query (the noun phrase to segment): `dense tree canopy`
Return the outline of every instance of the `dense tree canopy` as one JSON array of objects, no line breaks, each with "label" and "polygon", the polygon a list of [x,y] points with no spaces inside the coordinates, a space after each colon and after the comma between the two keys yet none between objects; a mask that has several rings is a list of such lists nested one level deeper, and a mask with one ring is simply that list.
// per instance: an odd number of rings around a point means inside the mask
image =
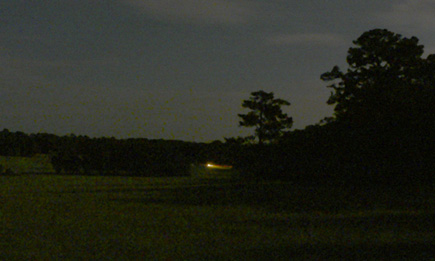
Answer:
[{"label": "dense tree canopy", "polygon": [[393,174],[396,180],[401,174],[403,178],[410,172],[425,173],[431,173],[433,164],[435,133],[435,55],[423,56],[423,46],[419,44],[416,37],[407,38],[384,29],[376,29],[365,32],[353,42],[355,46],[349,49],[347,57],[348,69],[344,73],[336,66],[330,71],[321,75],[321,79],[333,82],[328,87],[333,89],[327,104],[335,105],[335,117],[328,125],[333,126],[330,139],[336,142],[329,147],[336,147],[335,156],[337,164],[333,164],[335,170],[340,165],[368,173],[383,173],[383,178],[388,173]]},{"label": "dense tree canopy", "polygon": [[428,105],[433,104],[434,88],[434,55],[430,56],[426,59],[423,58],[423,46],[419,45],[416,37],[407,38],[384,29],[374,29],[363,34],[353,42],[356,46],[349,49],[347,59],[349,67],[347,71],[343,72],[336,66],[329,72],[322,74],[321,79],[327,81],[334,81],[329,87],[333,89],[327,104],[335,105],[335,115],[337,120],[343,120],[361,125],[394,126],[401,126],[421,122],[422,118],[433,110]]}]

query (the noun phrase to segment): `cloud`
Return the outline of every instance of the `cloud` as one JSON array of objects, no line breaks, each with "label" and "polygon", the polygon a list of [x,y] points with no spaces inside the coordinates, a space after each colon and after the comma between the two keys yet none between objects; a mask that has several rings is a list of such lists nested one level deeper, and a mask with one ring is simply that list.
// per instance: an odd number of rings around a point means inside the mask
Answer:
[{"label": "cloud", "polygon": [[267,41],[272,44],[277,45],[291,45],[312,44],[318,45],[337,46],[347,44],[346,40],[341,35],[329,33],[304,33],[300,34],[280,34],[271,36]]},{"label": "cloud", "polygon": [[124,0],[122,1],[139,11],[161,20],[191,23],[198,24],[222,24],[227,25],[244,24],[250,21],[256,15],[256,4],[245,0],[166,0]]},{"label": "cloud", "polygon": [[435,31],[435,1],[431,0],[406,0],[406,1],[399,3],[394,4],[391,9],[385,12],[379,13],[376,16],[378,21],[391,25],[396,26],[401,26],[407,27],[411,29],[424,29],[428,30]]},{"label": "cloud", "polygon": [[425,46],[425,53],[435,53],[435,0],[406,0],[399,3],[392,4],[392,7],[388,10],[375,13],[372,20],[376,25],[376,27],[382,26],[399,33],[406,33],[405,37],[413,36],[417,36]]}]

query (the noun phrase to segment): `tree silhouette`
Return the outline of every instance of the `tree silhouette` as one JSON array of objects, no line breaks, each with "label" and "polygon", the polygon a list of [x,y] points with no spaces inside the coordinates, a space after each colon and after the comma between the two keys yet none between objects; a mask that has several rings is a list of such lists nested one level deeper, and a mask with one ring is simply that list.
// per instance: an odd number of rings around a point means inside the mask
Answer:
[{"label": "tree silhouette", "polygon": [[274,99],[274,95],[273,92],[268,93],[261,90],[256,92],[252,92],[249,100],[243,100],[242,107],[252,110],[246,114],[237,114],[242,120],[239,122],[240,126],[247,127],[255,127],[255,135],[258,139],[259,144],[272,141],[281,136],[284,130],[292,128],[293,120],[288,115],[282,112],[281,106],[289,106],[290,102],[280,99]]},{"label": "tree silhouette", "polygon": [[343,166],[349,166],[354,169],[365,169],[367,173],[381,173],[386,180],[391,180],[386,173],[391,173],[396,179],[401,172],[405,183],[411,178],[405,173],[433,173],[433,164],[435,137],[435,76],[435,55],[423,56],[423,46],[419,44],[416,37],[407,38],[384,29],[375,29],[366,32],[353,42],[356,45],[348,50],[347,61],[349,68],[344,73],[336,66],[330,71],[321,75],[321,80],[334,82],[327,87],[334,89],[327,103],[335,106],[335,118],[327,124],[335,127],[335,143],[337,147],[337,159],[341,157],[337,162]]},{"label": "tree silhouette", "polygon": [[423,53],[423,46],[419,45],[417,37],[406,38],[385,29],[375,29],[364,33],[354,42],[356,47],[350,48],[347,56],[348,70],[344,74],[336,65],[332,70],[321,75],[323,81],[336,81],[327,87],[334,89],[327,103],[335,106],[335,113],[336,119],[365,124],[371,123],[389,125],[403,124],[410,116],[419,104],[418,97],[425,87],[421,85],[423,78],[422,70],[425,60],[421,57]]}]

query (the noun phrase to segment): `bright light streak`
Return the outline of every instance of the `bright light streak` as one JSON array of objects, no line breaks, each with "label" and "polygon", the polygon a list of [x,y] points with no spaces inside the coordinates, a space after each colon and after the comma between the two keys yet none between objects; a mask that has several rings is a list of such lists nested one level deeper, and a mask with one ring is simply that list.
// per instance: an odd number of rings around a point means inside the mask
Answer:
[{"label": "bright light streak", "polygon": [[218,169],[232,169],[232,166],[226,165],[218,165],[210,163],[207,163],[206,166],[207,168]]}]

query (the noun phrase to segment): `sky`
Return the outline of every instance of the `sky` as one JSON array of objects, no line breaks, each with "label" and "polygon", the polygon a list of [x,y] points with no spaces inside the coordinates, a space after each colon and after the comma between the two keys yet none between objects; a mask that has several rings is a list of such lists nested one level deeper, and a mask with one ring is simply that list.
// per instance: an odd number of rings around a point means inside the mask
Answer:
[{"label": "sky", "polygon": [[262,90],[274,93],[276,98],[286,99],[292,105],[282,108],[294,121],[293,129],[301,129],[333,114],[333,107],[325,104],[331,92],[320,79],[321,74],[330,70],[335,65],[346,68],[346,54],[353,41],[366,31],[377,28],[384,28],[407,37],[416,36],[425,47],[425,55],[435,52],[435,0],[395,0],[391,1],[321,0],[312,1],[280,0],[53,0],[38,1],[17,0],[0,0],[0,129],[30,133],[74,134],[100,137],[166,139],[205,142],[252,134],[253,129],[239,127],[239,113],[248,113],[241,106],[243,100],[249,98],[251,92]]}]

